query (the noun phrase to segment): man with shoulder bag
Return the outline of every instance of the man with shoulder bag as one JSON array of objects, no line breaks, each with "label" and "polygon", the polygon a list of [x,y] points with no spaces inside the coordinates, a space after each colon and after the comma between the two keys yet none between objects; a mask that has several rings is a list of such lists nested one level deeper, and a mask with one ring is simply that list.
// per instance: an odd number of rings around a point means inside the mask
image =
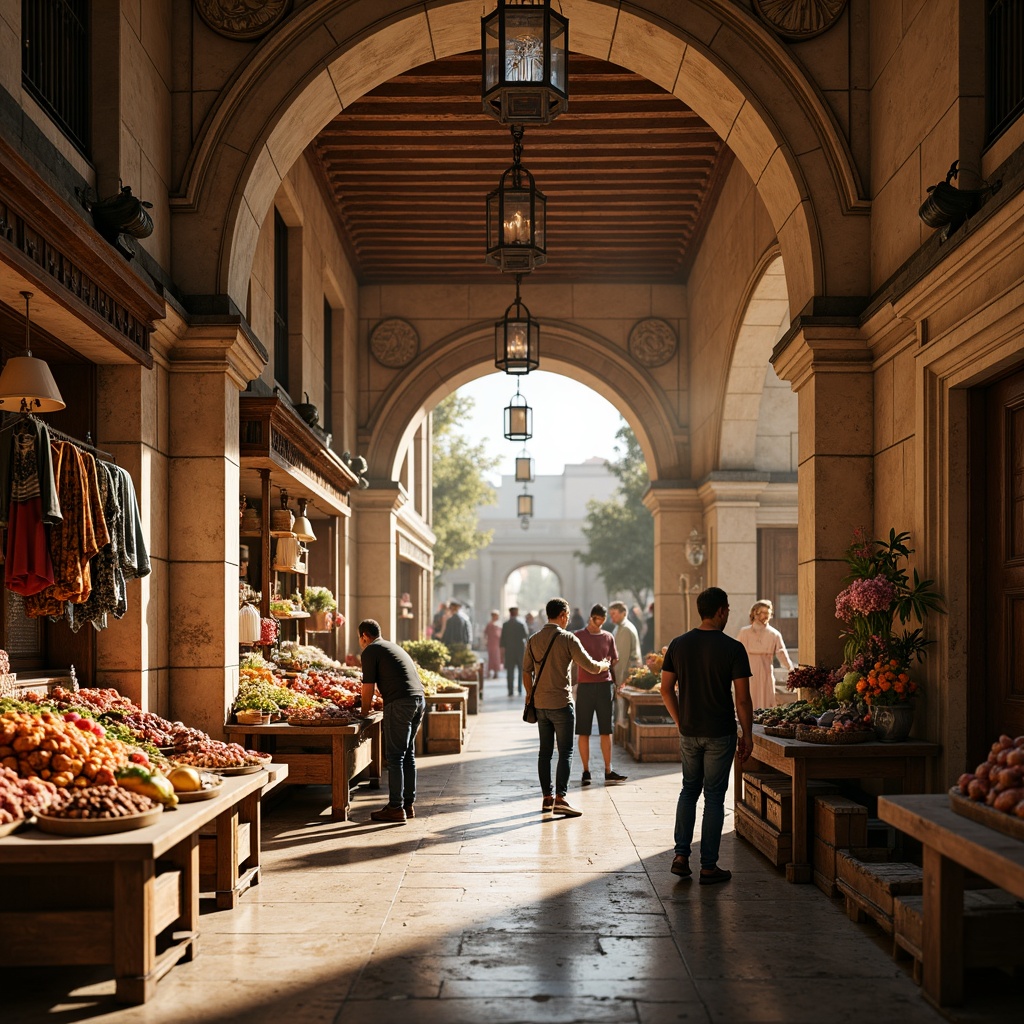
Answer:
[{"label": "man with shoulder bag", "polygon": [[[523,661],[523,678],[526,691],[525,721],[536,721],[539,735],[538,774],[543,796],[541,812],[578,818],[583,812],[567,803],[566,797],[571,771],[575,717],[570,674],[573,663],[587,672],[599,674],[609,670],[609,660],[596,661],[589,655],[577,637],[566,629],[570,614],[569,604],[563,598],[553,598],[546,604],[547,624],[529,639]],[[551,761],[556,743],[558,752],[554,789],[552,793]]]}]

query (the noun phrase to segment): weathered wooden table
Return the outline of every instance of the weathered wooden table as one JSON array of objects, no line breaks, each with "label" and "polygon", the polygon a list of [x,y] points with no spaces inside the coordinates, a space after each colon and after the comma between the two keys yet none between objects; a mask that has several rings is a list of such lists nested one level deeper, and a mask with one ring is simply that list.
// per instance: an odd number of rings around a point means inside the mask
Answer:
[{"label": "weathered wooden table", "polygon": [[350,783],[358,777],[368,778],[373,785],[379,786],[383,765],[381,730],[382,713],[377,712],[367,718],[345,725],[296,726],[280,723],[258,726],[233,725],[225,727],[228,736],[246,747],[273,754],[274,762],[289,765],[288,784],[323,784],[332,787],[332,818],[347,821],[350,804]]},{"label": "weathered wooden table", "polygon": [[[200,875],[199,830],[210,821],[226,827],[240,814],[249,820],[250,855],[243,867],[251,884],[258,880],[260,838],[258,804],[269,774],[263,770],[252,774],[225,778],[217,796],[163,811],[155,825],[111,835],[74,837],[55,836],[27,826],[0,841],[0,888],[4,894],[0,914],[0,933],[8,937],[2,957],[8,966],[113,964],[118,1002],[143,1003],[153,995],[158,981],[181,960],[191,960],[198,952]],[[233,886],[238,877],[238,850],[232,842],[217,844],[216,885]],[[279,775],[288,773],[285,766],[273,766]]]},{"label": "weathered wooden table", "polygon": [[950,806],[948,794],[881,797],[878,806],[879,817],[921,843],[923,848],[923,991],[930,1000],[939,1006],[960,1003],[963,997],[964,950],[963,945],[963,908],[965,867],[1024,901],[1024,842],[955,813]]},{"label": "weathered wooden table", "polygon": [[680,762],[679,732],[665,708],[659,687],[648,690],[624,687],[615,694],[616,703],[624,710],[624,721],[617,723],[623,726],[621,734],[623,745],[628,753],[639,762],[667,761]]},{"label": "weathered wooden table", "polygon": [[925,787],[926,761],[940,752],[937,744],[912,740],[892,743],[872,741],[846,745],[820,744],[765,735],[761,726],[754,725],[752,757],[733,773],[736,805],[742,802],[742,771],[758,770],[757,762],[789,776],[793,781],[792,832],[792,862],[786,864],[786,877],[789,882],[806,883],[812,881],[812,866],[809,860],[806,784],[809,779],[850,779],[877,778],[897,780],[904,792],[921,792]]}]

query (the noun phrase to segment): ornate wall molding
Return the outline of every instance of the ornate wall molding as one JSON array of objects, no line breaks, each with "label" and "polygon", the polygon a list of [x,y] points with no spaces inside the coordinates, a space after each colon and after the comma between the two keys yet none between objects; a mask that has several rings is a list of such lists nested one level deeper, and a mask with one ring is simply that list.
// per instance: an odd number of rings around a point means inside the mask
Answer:
[{"label": "ornate wall molding", "polygon": [[676,353],[678,341],[675,331],[667,321],[659,318],[647,318],[637,322],[630,331],[628,342],[628,350],[637,363],[648,368],[660,366],[668,362]]},{"label": "ornate wall molding", "polygon": [[409,364],[419,352],[419,339],[417,331],[411,324],[401,318],[391,318],[380,322],[373,329],[370,336],[370,349],[375,359],[382,365],[389,368],[401,368]]},{"label": "ornate wall molding", "polygon": [[800,41],[812,38],[828,30],[838,20],[846,6],[847,0],[754,0],[754,7],[760,18],[781,38],[791,41]]},{"label": "ornate wall molding", "polygon": [[194,7],[204,22],[215,32],[229,39],[242,40],[254,40],[266,35],[285,17],[291,5],[291,0],[194,0]]}]

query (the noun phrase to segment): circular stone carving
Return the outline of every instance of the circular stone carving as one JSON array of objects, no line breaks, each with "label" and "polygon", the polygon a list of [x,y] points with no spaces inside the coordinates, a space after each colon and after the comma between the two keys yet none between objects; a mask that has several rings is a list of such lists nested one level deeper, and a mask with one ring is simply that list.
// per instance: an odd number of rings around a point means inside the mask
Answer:
[{"label": "circular stone carving", "polygon": [[832,26],[845,9],[847,0],[754,0],[754,6],[759,16],[782,38],[794,41],[806,40],[824,32]]},{"label": "circular stone carving", "polygon": [[631,330],[628,340],[628,350],[638,363],[646,367],[655,367],[665,364],[674,356],[677,346],[676,334],[670,324],[661,319],[651,318],[637,322]]},{"label": "circular stone carving", "polygon": [[256,39],[266,34],[287,14],[291,0],[194,0],[194,6],[205,23],[217,33],[228,38],[239,40]]},{"label": "circular stone carving", "polygon": [[391,368],[401,368],[408,364],[416,356],[419,346],[419,339],[415,328],[405,320],[397,318],[381,321],[371,332],[370,345],[372,354],[381,365]]}]

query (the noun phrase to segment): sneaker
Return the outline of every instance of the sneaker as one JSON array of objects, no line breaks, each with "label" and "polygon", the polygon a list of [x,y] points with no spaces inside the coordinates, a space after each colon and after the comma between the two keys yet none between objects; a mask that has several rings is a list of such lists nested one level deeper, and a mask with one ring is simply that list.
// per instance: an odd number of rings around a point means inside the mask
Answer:
[{"label": "sneaker", "polygon": [[587,786],[591,785],[592,781],[591,773],[588,771],[584,771],[582,774],[581,786]]},{"label": "sneaker", "polygon": [[548,813],[553,810],[555,797],[547,795],[542,798],[542,813]]},{"label": "sneaker", "polygon": [[681,855],[675,855],[672,861],[670,870],[673,874],[684,878],[692,876],[692,871],[688,862],[688,858]]},{"label": "sneaker", "polygon": [[374,821],[400,823],[406,823],[407,817],[404,807],[394,807],[387,805],[375,811],[371,812],[370,818]]},{"label": "sneaker", "polygon": [[575,817],[582,816],[583,811],[572,807],[563,797],[559,797],[554,800],[553,812],[568,817]]},{"label": "sneaker", "polygon": [[716,867],[706,873],[703,868],[699,875],[699,885],[705,885],[714,884],[730,880],[732,876],[730,871]]},{"label": "sneaker", "polygon": [[627,780],[627,776],[622,775],[614,771],[607,771],[605,774],[605,781],[606,785],[611,784],[617,784]]},{"label": "sneaker", "polygon": [[405,813],[407,818],[415,818],[416,814],[414,805],[410,804],[404,806]]}]

